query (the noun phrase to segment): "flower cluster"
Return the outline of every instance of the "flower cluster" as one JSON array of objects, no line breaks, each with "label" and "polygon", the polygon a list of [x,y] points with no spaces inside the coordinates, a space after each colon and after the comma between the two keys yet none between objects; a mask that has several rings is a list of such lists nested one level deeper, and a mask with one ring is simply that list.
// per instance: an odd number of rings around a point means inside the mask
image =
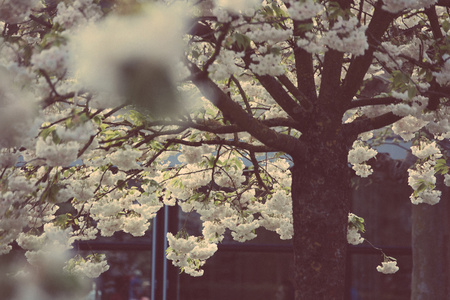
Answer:
[{"label": "flower cluster", "polygon": [[103,14],[101,8],[92,0],[75,0],[70,6],[63,2],[58,3],[57,8],[57,15],[53,18],[54,22],[59,24],[63,27],[68,30],[77,29],[91,22],[97,21],[101,18]]},{"label": "flower cluster", "polygon": [[252,59],[254,62],[250,64],[250,68],[255,74],[260,75],[266,75],[277,76],[281,75],[285,73],[285,69],[281,63],[281,56],[270,53],[260,56],[252,55]]},{"label": "flower cluster", "polygon": [[169,233],[167,235],[167,239],[169,243],[169,247],[167,250],[167,258],[171,260],[174,265],[180,267],[183,271],[192,276],[202,276],[204,271],[199,268],[204,265],[206,260],[214,254],[217,250],[217,245],[214,243],[210,243],[197,237],[191,236],[186,238],[173,236],[173,234]]},{"label": "flower cluster", "polygon": [[445,86],[450,84],[450,55],[446,54],[442,56],[444,63],[440,71],[438,72],[433,72],[433,76],[435,76],[436,80],[441,86]]},{"label": "flower cluster", "polygon": [[322,42],[330,48],[343,52],[351,53],[356,56],[363,55],[365,51],[368,47],[367,38],[365,34],[366,26],[358,26],[359,22],[356,17],[350,18],[348,20],[344,20],[342,17],[338,17],[337,21],[329,31],[325,33],[324,37],[322,38]]},{"label": "flower cluster", "polygon": [[[420,159],[413,169],[408,170],[409,177],[408,179],[408,183],[414,191],[410,198],[413,204],[425,203],[433,205],[440,201],[441,191],[435,190],[436,178],[436,165],[438,160],[442,155],[440,150],[435,142],[421,141],[420,140],[419,145],[412,146],[411,150],[414,155]],[[445,164],[445,160],[440,162]]]},{"label": "flower cluster", "polygon": [[25,19],[30,15],[31,9],[39,7],[40,1],[38,0],[6,0],[2,1],[0,9],[0,20],[7,23],[13,24],[21,22]]},{"label": "flower cluster", "polygon": [[361,141],[356,140],[353,144],[353,146],[348,155],[348,161],[352,166],[358,176],[367,177],[372,174],[373,170],[366,162],[370,159],[376,156],[378,152],[374,149],[371,148],[367,145]]},{"label": "flower cluster", "polygon": [[240,55],[236,55],[233,51],[230,51],[223,49],[218,56],[213,64],[208,67],[208,71],[212,79],[218,80],[222,80],[227,79],[232,75],[238,73],[240,70],[236,64],[238,61]]},{"label": "flower cluster", "polygon": [[408,141],[414,138],[416,132],[425,126],[428,122],[413,116],[409,115],[394,123],[392,127],[393,130],[395,134],[400,135],[401,137],[404,141]]},{"label": "flower cluster", "polygon": [[392,13],[397,13],[405,9],[417,9],[431,6],[437,2],[436,0],[384,0],[383,2],[384,4],[382,8],[387,11],[391,12]]},{"label": "flower cluster", "polygon": [[252,26],[250,31],[246,34],[250,39],[256,43],[268,42],[270,44],[274,44],[278,42],[284,41],[290,38],[293,33],[292,29],[278,29],[266,23],[265,24]]},{"label": "flower cluster", "polygon": [[231,13],[238,14],[242,14],[248,16],[250,16],[254,14],[256,9],[260,6],[262,1],[260,0],[249,0],[245,1],[237,0],[215,0],[216,7],[222,8]]},{"label": "flower cluster", "polygon": [[56,74],[59,78],[66,72],[66,68],[68,59],[68,50],[67,46],[61,46],[59,47],[52,47],[48,49],[45,49],[38,53],[32,56],[31,61],[35,70],[44,70],[52,74]]},{"label": "flower cluster", "polygon": [[399,269],[399,268],[397,265],[397,261],[384,261],[381,266],[377,266],[377,271],[382,273],[385,274],[392,274],[396,273]]},{"label": "flower cluster", "polygon": [[364,242],[364,238],[362,238],[359,232],[364,232],[364,219],[359,217],[352,213],[349,213],[348,217],[347,236],[347,240],[349,244],[356,245],[360,244]]},{"label": "flower cluster", "polygon": [[64,268],[65,271],[78,275],[85,276],[89,278],[96,278],[109,269],[109,265],[105,259],[105,255],[100,255],[89,255],[86,259],[80,256],[76,256],[76,257],[69,260]]},{"label": "flower cluster", "polygon": [[293,20],[302,21],[310,19],[314,17],[318,14],[324,10],[324,7],[320,4],[316,2],[313,0],[308,0],[304,1],[288,1],[290,5],[290,6],[287,10],[288,13]]}]

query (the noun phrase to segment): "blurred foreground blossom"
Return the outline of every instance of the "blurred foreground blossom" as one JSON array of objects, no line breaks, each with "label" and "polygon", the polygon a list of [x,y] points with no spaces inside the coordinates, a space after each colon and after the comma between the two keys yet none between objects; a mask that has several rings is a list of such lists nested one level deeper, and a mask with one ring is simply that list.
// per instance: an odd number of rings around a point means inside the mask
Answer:
[{"label": "blurred foreground blossom", "polygon": [[[29,249],[26,253],[27,260],[30,264],[23,262],[14,262],[14,267],[6,272],[2,272],[0,288],[2,292],[3,299],[22,300],[58,300],[62,299],[73,300],[78,300],[85,299],[92,284],[85,276],[80,276],[74,272],[69,272],[63,269],[71,254],[68,250],[72,247],[69,245],[70,237],[70,230],[64,230],[50,224],[44,225],[44,233],[40,236],[36,236],[29,234],[22,234],[18,240],[22,247]],[[84,267],[81,264],[79,268]]]},{"label": "blurred foreground blossom", "polygon": [[21,146],[24,138],[28,136],[35,112],[35,106],[30,94],[26,91],[21,89],[13,83],[13,79],[9,75],[6,70],[0,68],[0,147],[8,148],[9,147]]},{"label": "blurred foreground blossom", "polygon": [[149,110],[154,115],[166,114],[176,110],[176,106],[170,104],[176,101],[175,77],[177,64],[183,52],[183,46],[182,35],[186,18],[186,11],[181,5],[175,5],[168,7],[160,5],[144,6],[139,13],[128,15],[113,16],[100,23],[88,25],[75,36],[71,40],[69,48],[72,71],[79,82],[96,92],[119,96],[100,98],[94,105],[101,107],[113,107],[124,103],[137,105]]}]

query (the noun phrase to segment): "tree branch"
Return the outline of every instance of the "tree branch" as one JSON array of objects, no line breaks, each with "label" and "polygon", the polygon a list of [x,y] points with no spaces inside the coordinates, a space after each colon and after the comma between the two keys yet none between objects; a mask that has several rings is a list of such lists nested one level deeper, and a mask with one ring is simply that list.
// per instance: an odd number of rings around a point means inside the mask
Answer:
[{"label": "tree branch", "polygon": [[[203,131],[218,134],[237,133],[245,131],[244,129],[239,126],[235,124],[231,125],[223,125],[217,124],[210,122],[213,124],[207,124],[207,122],[201,122],[201,120],[195,123],[185,124],[190,127]],[[274,119],[259,120],[262,124],[268,127],[282,127],[295,128],[296,123],[292,120],[284,118],[272,118]]]},{"label": "tree branch", "polygon": [[347,109],[351,109],[359,107],[377,105],[383,105],[396,104],[402,102],[401,100],[396,98],[390,97],[382,97],[378,98],[362,98],[355,100],[351,102]]},{"label": "tree branch", "polygon": [[268,75],[264,75],[262,76],[256,75],[256,77],[262,85],[269,93],[273,98],[283,109],[290,116],[295,120],[302,120],[304,116],[303,113],[303,109],[298,102],[291,98],[289,94],[285,90],[281,84],[274,78]]},{"label": "tree branch", "polygon": [[439,23],[438,16],[437,16],[435,7],[434,5],[430,7],[425,9],[424,11],[428,18],[430,22],[431,29],[435,40],[441,40],[443,37],[441,30],[441,27]]},{"label": "tree branch", "polygon": [[215,140],[192,141],[188,141],[180,139],[170,139],[166,140],[172,144],[179,144],[196,147],[199,147],[203,145],[219,145],[236,147],[242,149],[252,152],[257,153],[271,152],[275,152],[278,150],[273,148],[262,145],[254,145],[236,140],[214,139]]},{"label": "tree branch", "polygon": [[291,153],[302,154],[306,155],[305,150],[300,141],[293,137],[275,132],[258,120],[249,115],[242,107],[231,99],[205,74],[194,64],[188,64],[192,74],[192,80],[206,98],[213,104],[225,115],[230,118],[230,121],[249,133],[269,148],[291,154]]},{"label": "tree branch", "polygon": [[248,100],[247,96],[240,83],[234,76],[231,76],[230,79],[232,81],[235,83],[244,102],[248,113],[251,114],[252,114],[252,111],[249,103]]},{"label": "tree branch", "polygon": [[396,15],[390,13],[385,11],[381,8],[382,4],[379,0],[375,6],[375,10],[372,18],[366,31],[366,35],[368,40],[369,48],[365,51],[364,55],[356,57],[351,63],[348,70],[342,86],[340,99],[344,106],[352,101],[353,97],[361,86],[365,75],[369,68],[372,62],[373,54],[378,46],[378,42],[386,31],[390,24],[392,22]]},{"label": "tree branch", "polygon": [[292,83],[286,75],[282,75],[277,77],[280,82],[281,82],[283,86],[285,86],[292,95],[300,102],[303,107],[305,107],[306,111],[310,111],[312,108],[312,103],[311,103],[309,98]]},{"label": "tree branch", "polygon": [[340,107],[339,101],[336,101],[337,97],[340,93],[341,73],[343,58],[344,53],[331,49],[326,52],[324,59],[320,89],[318,99],[320,103],[327,105],[332,105],[336,107]]},{"label": "tree branch", "polygon": [[349,124],[343,124],[345,135],[350,136],[356,136],[361,133],[385,127],[394,123],[398,121],[404,117],[396,115],[391,112],[384,114],[374,118],[366,118],[358,119]]},{"label": "tree branch", "polygon": [[264,182],[261,177],[259,169],[259,164],[256,157],[254,152],[250,151],[249,154],[251,161],[254,167],[255,176],[257,180],[259,186],[263,187],[266,192],[270,194],[270,190]]},{"label": "tree branch", "polygon": [[220,30],[222,31],[216,43],[215,49],[213,54],[208,60],[203,67],[203,72],[208,72],[208,68],[215,60],[220,53],[222,47],[222,43],[226,36],[228,32],[230,25],[230,23],[226,23],[222,29]]},{"label": "tree branch", "polygon": [[439,0],[436,5],[441,6],[447,7],[450,8],[450,0]]},{"label": "tree branch", "polygon": [[[312,54],[301,48],[296,45],[293,45],[294,54],[296,71],[297,79],[297,88],[306,96],[309,101],[313,102],[317,100],[316,88],[314,78],[314,72],[313,59]],[[302,25],[306,22],[295,21],[293,22],[294,30],[294,36],[297,37],[304,38],[304,33],[300,30]],[[309,19],[308,23],[312,23]]]}]

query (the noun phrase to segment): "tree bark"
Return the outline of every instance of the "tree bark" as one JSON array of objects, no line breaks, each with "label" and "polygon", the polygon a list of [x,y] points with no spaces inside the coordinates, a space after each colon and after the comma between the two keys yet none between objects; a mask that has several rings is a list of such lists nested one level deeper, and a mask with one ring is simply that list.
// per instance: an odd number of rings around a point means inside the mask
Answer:
[{"label": "tree bark", "polygon": [[450,189],[443,186],[437,188],[443,191],[440,202],[432,206],[425,204],[413,205],[412,210],[412,238],[413,260],[412,286],[411,299],[416,300],[441,299],[446,300],[450,299],[450,278],[448,270],[450,263],[450,204],[448,200],[450,199]]},{"label": "tree bark", "polygon": [[351,201],[350,170],[346,167],[348,150],[346,141],[335,134],[332,140],[329,135],[321,134],[309,137],[304,134],[301,139],[308,139],[309,151],[310,155],[305,159],[294,157],[294,166],[292,170],[292,195],[293,203],[294,235],[293,242],[294,246],[295,278],[295,300],[324,299],[343,299],[345,292],[344,288],[346,255],[348,245],[346,236],[348,215]]}]

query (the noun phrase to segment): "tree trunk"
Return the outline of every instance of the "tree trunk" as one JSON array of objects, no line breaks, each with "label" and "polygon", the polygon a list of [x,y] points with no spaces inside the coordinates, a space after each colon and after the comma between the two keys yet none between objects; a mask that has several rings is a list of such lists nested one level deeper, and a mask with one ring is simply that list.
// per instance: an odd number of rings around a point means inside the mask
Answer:
[{"label": "tree trunk", "polygon": [[347,165],[347,157],[348,151],[345,140],[334,135],[330,140],[330,135],[312,137],[302,136],[302,139],[308,139],[310,156],[304,160],[294,157],[294,166],[292,170],[292,196],[293,202],[294,236],[293,241],[294,245],[295,279],[295,300],[324,299],[343,299],[345,292],[344,288],[346,255],[348,246],[347,239],[347,223],[351,200],[350,171]]},{"label": "tree trunk", "polygon": [[440,202],[432,206],[425,204],[413,205],[412,210],[412,238],[413,260],[412,286],[411,299],[416,300],[441,299],[446,300],[450,299],[450,279],[448,270],[450,266],[450,202],[449,204],[450,195],[449,188],[443,186],[437,188],[443,191]]}]

